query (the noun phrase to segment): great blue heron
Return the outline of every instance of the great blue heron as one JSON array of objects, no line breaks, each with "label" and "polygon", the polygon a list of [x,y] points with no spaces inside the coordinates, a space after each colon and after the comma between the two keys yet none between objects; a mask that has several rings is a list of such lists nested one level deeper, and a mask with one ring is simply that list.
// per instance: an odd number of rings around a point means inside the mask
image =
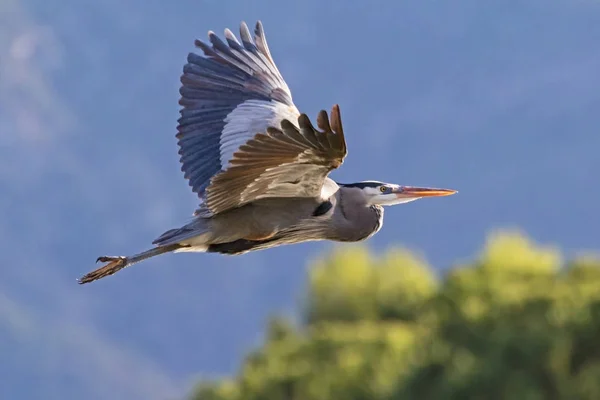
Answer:
[{"label": "great blue heron", "polygon": [[190,52],[181,77],[180,102],[181,108],[177,134],[182,171],[201,201],[192,221],[180,228],[169,230],[154,241],[154,248],[129,257],[98,257],[106,265],[82,277],[79,282],[83,284],[111,275],[124,268],[154,256],[170,252],[214,252],[226,254],[239,254],[280,245],[319,240],[350,242],[365,240],[378,232],[382,225],[384,206],[409,202],[424,197],[452,195],[455,190],[414,187],[371,181],[341,185],[328,178],[328,174],[342,164],[347,152],[339,107],[333,106],[330,116],[323,110],[317,116],[317,131],[307,115],[299,112],[292,100],[291,92],[275,64],[269,51],[261,21],[256,24],[254,39],[245,23],[240,26],[241,44],[229,29],[225,29],[226,45],[212,30],[207,34],[212,47],[197,39],[194,44],[204,52],[204,57]]}]

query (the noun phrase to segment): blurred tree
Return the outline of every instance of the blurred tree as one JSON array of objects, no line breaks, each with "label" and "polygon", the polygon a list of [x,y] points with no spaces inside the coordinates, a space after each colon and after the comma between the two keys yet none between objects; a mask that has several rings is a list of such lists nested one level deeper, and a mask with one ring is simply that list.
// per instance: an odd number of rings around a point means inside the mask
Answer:
[{"label": "blurred tree", "polygon": [[439,282],[424,261],[408,251],[395,249],[378,258],[371,256],[363,247],[340,250],[317,262],[311,271],[302,327],[294,326],[281,319],[271,320],[264,346],[248,356],[236,379],[200,384],[190,398],[194,400],[267,400],[506,399],[534,400],[551,399],[600,399],[600,261],[590,256],[581,257],[563,266],[560,254],[555,249],[537,247],[521,233],[505,233],[491,235],[481,255],[472,263],[454,268]]}]

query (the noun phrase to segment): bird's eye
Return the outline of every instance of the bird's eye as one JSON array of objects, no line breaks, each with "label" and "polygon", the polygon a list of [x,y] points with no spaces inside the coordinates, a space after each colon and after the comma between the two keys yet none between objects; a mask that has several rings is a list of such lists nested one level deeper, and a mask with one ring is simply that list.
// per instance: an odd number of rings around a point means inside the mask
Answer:
[{"label": "bird's eye", "polygon": [[381,186],[380,189],[381,192],[383,193],[387,191],[387,187],[385,186]]}]

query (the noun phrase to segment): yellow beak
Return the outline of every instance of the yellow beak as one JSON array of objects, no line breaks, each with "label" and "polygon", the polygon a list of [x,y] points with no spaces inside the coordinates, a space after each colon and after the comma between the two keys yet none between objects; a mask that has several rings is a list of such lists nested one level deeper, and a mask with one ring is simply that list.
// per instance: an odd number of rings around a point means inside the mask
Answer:
[{"label": "yellow beak", "polygon": [[434,188],[418,187],[402,186],[396,193],[399,198],[412,198],[431,197],[448,196],[457,193],[457,190]]}]

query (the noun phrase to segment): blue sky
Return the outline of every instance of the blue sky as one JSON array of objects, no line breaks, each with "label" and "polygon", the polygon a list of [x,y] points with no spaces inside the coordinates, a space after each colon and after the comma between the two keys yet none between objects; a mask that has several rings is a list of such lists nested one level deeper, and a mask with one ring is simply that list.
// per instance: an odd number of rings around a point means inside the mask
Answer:
[{"label": "blue sky", "polygon": [[519,227],[541,243],[558,245],[568,254],[600,248],[599,200],[600,98],[600,2],[589,0],[481,1],[323,2],[180,1],[176,3],[141,0],[89,2],[70,0],[1,0],[0,27],[0,255],[0,335],[2,398],[160,399],[185,393],[196,378],[217,376],[235,371],[243,354],[261,341],[263,323],[271,313],[295,315],[305,282],[307,263],[335,245],[316,242],[235,257],[181,253],[157,258],[89,286],[77,286],[75,279],[93,267],[97,255],[130,254],[147,248],[156,235],[187,221],[198,203],[180,173],[175,136],[180,71],[195,38],[205,38],[208,29],[221,33],[226,26],[236,31],[240,21],[263,21],[271,50],[300,110],[311,115],[340,103],[350,154],[333,178],[345,182],[374,179],[404,184],[449,187],[461,192],[449,198],[419,201],[387,210],[383,230],[367,243],[375,252],[398,244],[422,253],[438,271],[474,256],[492,229]]}]

